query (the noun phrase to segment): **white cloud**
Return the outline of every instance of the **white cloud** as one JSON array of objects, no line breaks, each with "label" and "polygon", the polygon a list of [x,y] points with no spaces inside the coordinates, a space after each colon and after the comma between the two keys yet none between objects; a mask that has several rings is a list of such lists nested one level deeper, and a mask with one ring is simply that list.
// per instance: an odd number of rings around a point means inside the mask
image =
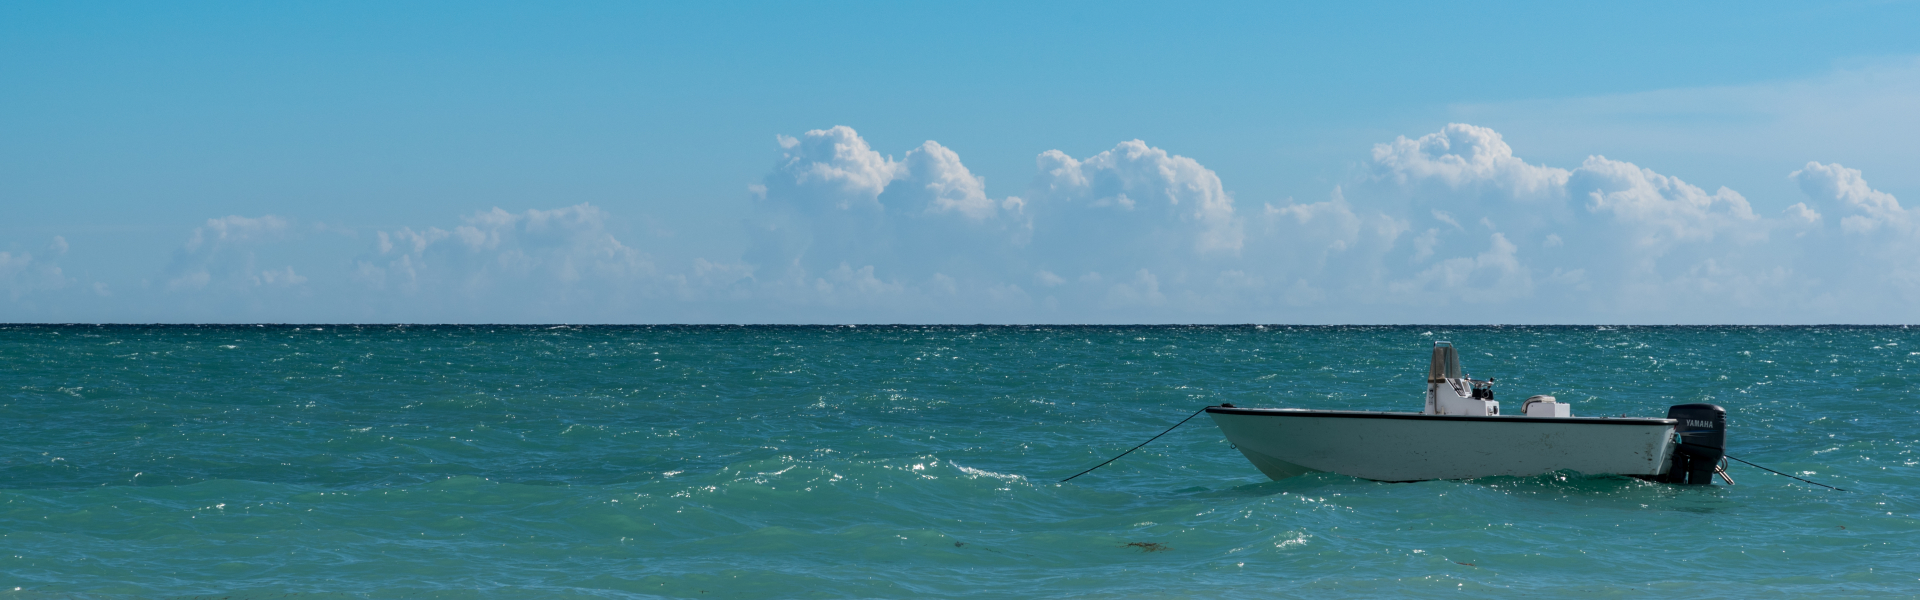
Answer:
[{"label": "white cloud", "polygon": [[1140,306],[1155,307],[1164,305],[1167,299],[1161,291],[1159,277],[1145,269],[1139,269],[1129,281],[1114,284],[1109,288],[1105,302],[1111,307],[1131,308]]},{"label": "white cloud", "polygon": [[18,301],[27,294],[57,290],[65,287],[69,281],[59,264],[48,255],[58,256],[65,253],[68,248],[65,239],[56,235],[49,247],[49,251],[38,256],[30,252],[16,252],[0,251],[0,287],[5,289],[10,300]]},{"label": "white cloud", "polygon": [[[1198,162],[1134,140],[1082,160],[1053,149],[1037,157],[1037,176],[1022,195],[998,201],[952,150],[928,141],[897,161],[873,151],[851,128],[839,127],[782,139],[783,158],[767,180],[746,263],[754,266],[754,298],[828,306],[883,306],[882,300],[943,306],[1001,298],[1013,281],[1033,282],[1038,306],[1142,316],[1140,310],[1232,313],[1270,305],[1317,309],[1319,314],[1353,314],[1353,307],[1451,303],[1474,308],[1457,319],[1620,319],[1643,306],[1710,305],[1714,298],[1802,297],[1793,250],[1774,242],[1775,229],[1804,234],[1821,219],[1811,205],[1770,218],[1757,215],[1746,197],[1725,187],[1711,191],[1639,165],[1594,155],[1571,170],[1527,162],[1493,129],[1454,123],[1435,133],[1377,145],[1363,174],[1318,202],[1271,202],[1244,218],[1218,175]],[[1879,197],[1859,191],[1858,210],[1890,220]],[[1107,280],[1100,273],[1132,274]]]},{"label": "white cloud", "polygon": [[782,194],[790,201],[808,201],[823,202],[838,210],[879,208],[876,198],[894,178],[899,166],[891,159],[875,152],[851,127],[837,126],[829,129],[810,131],[798,138],[778,136],[777,140],[785,152],[776,177],[769,177],[768,194],[777,186],[809,192]]},{"label": "white cloud", "polygon": [[[1866,304],[1870,298],[1891,298],[1897,304],[1909,307],[1920,300],[1920,224],[1912,211],[1903,207],[1893,195],[1870,186],[1860,171],[1839,165],[1810,162],[1789,176],[1816,205],[1840,216],[1838,239],[1809,238],[1805,243],[1808,253],[1828,260],[1819,269],[1829,277],[1845,277],[1848,284],[1841,289],[1850,293],[1855,303]],[[1814,229],[1820,226],[1819,212],[1803,203],[1789,209],[1789,214],[1800,212],[1812,214],[1811,218],[1798,218],[1804,228]]]},{"label": "white cloud", "polygon": [[961,162],[957,154],[933,141],[927,141],[920,147],[908,152],[904,160],[896,166],[897,181],[891,184],[889,192],[898,195],[893,201],[906,203],[905,210],[912,211],[917,206],[925,206],[919,210],[932,214],[956,213],[973,220],[984,220],[996,215],[1000,204],[986,197],[984,180],[972,174]]},{"label": "white cloud", "polygon": [[1920,174],[1904,167],[1920,161],[1920,112],[1911,108],[1920,105],[1920,56],[1847,61],[1826,74],[1797,80],[1779,80],[1740,85],[1682,88],[1590,97],[1544,99],[1453,107],[1457,119],[1491,125],[1515,135],[1524,135],[1536,155],[1567,157],[1601,153],[1626,157],[1671,173],[1713,173],[1714,179],[1757,198],[1770,197],[1785,164],[1798,164],[1810,159],[1837,160],[1865,170],[1893,189],[1911,189],[1920,182]]},{"label": "white cloud", "polygon": [[257,275],[257,285],[286,286],[294,286],[302,284],[308,281],[306,277],[296,274],[291,266],[287,266],[277,269],[270,269],[262,271]]},{"label": "white cloud", "polygon": [[[1430,231],[1414,238],[1412,255],[1389,257],[1412,227],[1408,220],[1351,202],[1341,186],[1334,189],[1328,201],[1265,206],[1238,269],[1254,274],[1267,281],[1296,283],[1282,295],[1288,305],[1309,306],[1308,298],[1329,298],[1344,294],[1370,302],[1382,299],[1388,292],[1381,287],[1394,271],[1387,262],[1416,263],[1429,259],[1441,244],[1436,232]],[[1236,294],[1258,306],[1276,291],[1242,290]]]},{"label": "white cloud", "polygon": [[[827,306],[854,306],[858,296],[948,298],[983,306],[1059,306],[1061,301],[1150,307],[1167,301],[1156,282],[1170,273],[1185,281],[1189,261],[1236,261],[1246,240],[1245,226],[1218,175],[1198,162],[1134,140],[1080,161],[1057,150],[1039,155],[1037,176],[1022,195],[996,198],[953,150],[929,140],[895,160],[872,149],[853,129],[842,126],[780,138],[783,155],[754,198],[758,211],[749,228],[751,243],[743,261],[755,267],[754,290],[769,302],[784,298]],[[1102,285],[1083,276],[1077,282],[1058,274],[1103,272],[1136,273],[1129,281]],[[1011,285],[1016,272],[1049,296],[1038,298]],[[1140,272],[1155,280],[1152,286],[1139,278]]]},{"label": "white cloud", "polygon": [[[146,284],[115,287],[116,303],[171,299],[216,319],[314,320],[286,306],[340,307],[328,316],[359,321],[1136,322],[1770,322],[1911,321],[1920,302],[1920,219],[1855,169],[1813,161],[1788,176],[1806,198],[1749,197],[1726,187],[1705,188],[1651,168],[1592,154],[1568,170],[1527,160],[1491,128],[1452,123],[1437,132],[1376,145],[1362,166],[1319,201],[1270,200],[1243,214],[1220,176],[1200,163],[1134,139],[1082,160],[1053,149],[1037,156],[1035,177],[1016,195],[996,196],[954,150],[928,140],[895,159],[876,151],[847,126],[778,138],[779,159],[743,200],[755,207],[745,251],[660,263],[646,249],[671,255],[671,233],[648,237],[621,233],[609,211],[587,203],[547,210],[483,210],[445,223],[386,228],[367,238],[271,216],[212,218],[191,231],[165,272]],[[69,250],[64,237],[40,250],[0,252],[0,283],[16,301],[73,286],[54,260]],[[358,246],[358,259],[314,250],[326,244]],[[99,283],[69,295],[97,301],[110,288]]]},{"label": "white cloud", "polygon": [[1578,221],[1593,224],[1578,211],[1610,217],[1643,246],[1661,246],[1679,242],[1708,241],[1729,230],[1738,229],[1757,219],[1744,196],[1724,187],[1711,194],[1676,178],[1626,162],[1593,155],[1572,171],[1528,163],[1515,155],[1498,133],[1483,127],[1455,123],[1414,141],[1404,137],[1375,147],[1371,167],[1374,179],[1390,185],[1371,187],[1376,196],[1383,191],[1428,206],[1434,218],[1461,231],[1460,217],[1475,218],[1488,229],[1497,229],[1494,217],[1526,230],[1546,223]]},{"label": "white cloud", "polygon": [[1030,225],[1022,198],[989,198],[984,180],[970,171],[955,152],[931,140],[909,150],[899,162],[874,150],[850,127],[838,126],[793,137],[779,136],[783,154],[775,169],[753,190],[757,212],[750,227],[751,245],[744,255],[745,262],[754,266],[758,283],[793,290],[820,289],[824,274],[846,264],[875,268],[880,277],[919,280],[945,270],[957,281],[977,279],[977,272],[1003,272],[1007,250],[1029,238]]},{"label": "white cloud", "polygon": [[[1215,173],[1191,158],[1171,154],[1135,139],[1081,161],[1055,149],[1042,153],[1038,159],[1039,175],[1034,187],[1034,199],[1055,205],[1052,215],[1093,220],[1113,228],[1124,227],[1131,231],[1113,231],[1109,234],[1173,236],[1197,252],[1237,254],[1244,241],[1244,227],[1235,211],[1234,200]],[[1087,209],[1111,213],[1142,213],[1137,217],[1091,216]],[[1084,209],[1069,214],[1063,207]]]},{"label": "white cloud", "polygon": [[[1789,177],[1798,183],[1807,196],[1824,203],[1837,202],[1842,209],[1853,214],[1841,218],[1842,231],[1855,234],[1870,234],[1884,227],[1899,234],[1912,234],[1915,225],[1912,213],[1903,208],[1893,195],[1874,189],[1867,184],[1859,170],[1847,168],[1841,165],[1810,162],[1802,169],[1794,171]],[[1801,204],[1796,204],[1800,211],[1813,214],[1810,220],[1818,220],[1819,216]]]},{"label": "white cloud", "polygon": [[[1566,170],[1529,164],[1516,157],[1501,135],[1489,128],[1453,123],[1436,132],[1413,140],[1402,136],[1391,142],[1376,145],[1372,152],[1372,165],[1377,176],[1404,185],[1437,184],[1453,191],[1491,192],[1519,200],[1550,200],[1562,196],[1569,174]],[[1436,210],[1436,216],[1458,227],[1458,223]]]},{"label": "white cloud", "polygon": [[378,255],[360,260],[358,272],[362,281],[378,289],[390,287],[409,293],[461,290],[465,293],[502,292],[516,298],[564,296],[578,288],[638,285],[657,272],[649,256],[625,244],[607,231],[608,214],[589,203],[562,208],[511,213],[498,208],[469,215],[451,230],[432,227],[417,231],[410,228],[378,233]]},{"label": "white cloud", "polygon": [[244,294],[243,290],[265,286],[294,289],[304,283],[306,278],[294,274],[291,266],[269,266],[261,264],[270,260],[261,256],[264,249],[287,242],[293,238],[289,220],[275,215],[252,217],[231,215],[209,220],[193,230],[181,248],[176,251],[164,277],[164,288],[171,292],[209,292],[230,299]]},{"label": "white cloud", "polygon": [[1784,212],[1790,220],[1805,225],[1818,225],[1823,219],[1823,215],[1810,207],[1805,202],[1792,204]]},{"label": "white cloud", "polygon": [[1633,234],[1635,243],[1644,246],[1660,246],[1680,242],[1701,242],[1713,240],[1716,234],[1741,228],[1757,220],[1744,196],[1724,187],[1711,194],[1677,179],[1628,163],[1595,156],[1587,159],[1564,183],[1568,195],[1584,200],[1590,212],[1609,215]]},{"label": "white cloud", "polygon": [[822,293],[831,294],[838,289],[848,289],[864,296],[880,294],[898,294],[904,290],[904,286],[898,282],[881,280],[875,276],[874,267],[869,265],[854,269],[844,263],[837,268],[827,272],[823,277],[816,279],[816,286]]},{"label": "white cloud", "polygon": [[1399,237],[1411,228],[1407,222],[1377,211],[1358,212],[1348,201],[1341,188],[1336,188],[1330,200],[1310,204],[1266,205],[1262,214],[1264,241],[1283,240],[1294,246],[1303,246],[1318,257],[1313,263],[1323,263],[1326,255],[1360,248],[1381,251],[1391,248]]},{"label": "white cloud", "polygon": [[[1706,188],[1635,163],[1594,155],[1567,169],[1528,161],[1491,128],[1453,123],[1434,133],[1377,144],[1361,172],[1316,202],[1272,201],[1245,215],[1217,174],[1196,161],[1133,139],[1082,160],[1052,149],[1036,157],[1036,175],[1019,196],[995,196],[954,150],[928,140],[897,159],[873,150],[852,128],[838,127],[780,139],[781,159],[750,197],[760,211],[750,225],[751,248],[740,259],[698,260],[692,269],[639,269],[672,283],[681,302],[726,301],[751,312],[871,321],[1054,321],[1341,320],[1547,322],[1834,320],[1833,295],[1849,288],[1880,298],[1920,294],[1920,266],[1898,238],[1920,226],[1892,196],[1869,187],[1856,170],[1814,162],[1792,175],[1810,199],[1765,217],[1746,196],[1726,187]],[[400,230],[381,237],[393,270],[433,268],[436,247],[490,257],[468,270],[527,278],[556,263],[558,255],[527,251],[525,238],[537,222],[574,223],[563,247],[576,265],[633,264],[644,256],[616,241],[594,254],[583,250],[608,237],[581,218],[494,210],[452,229]],[[1821,228],[1837,226],[1855,246],[1838,249]],[[1849,270],[1830,267],[1836,257],[1873,258]],[[1407,318],[1405,306],[1448,308]],[[585,279],[553,276],[561,284]]]},{"label": "white cloud", "polygon": [[1522,265],[1516,256],[1518,248],[1499,233],[1491,235],[1488,249],[1472,257],[1451,258],[1435,264],[1411,278],[1389,284],[1388,289],[1411,301],[1444,304],[1453,297],[1470,303],[1511,302],[1527,299],[1533,287],[1530,270]]},{"label": "white cloud", "polygon": [[278,216],[268,215],[253,218],[236,215],[207,220],[204,226],[194,229],[184,248],[189,252],[196,251],[204,244],[240,243],[274,239],[286,232],[288,225],[286,220]]},{"label": "white cloud", "polygon": [[[1411,276],[1393,274],[1401,267],[1385,268],[1393,282],[1385,290],[1396,297],[1419,292],[1438,300],[1453,298],[1472,303],[1505,302],[1515,306],[1529,306],[1536,271],[1549,282],[1574,282],[1589,288],[1576,297],[1569,288],[1552,293],[1547,301],[1578,302],[1590,309],[1619,310],[1658,303],[1658,297],[1681,293],[1681,282],[1723,277],[1756,285],[1792,285],[1788,280],[1752,275],[1780,267],[1781,251],[1767,244],[1771,231],[1792,224],[1789,218],[1767,219],[1757,216],[1744,196],[1723,186],[1712,193],[1678,178],[1627,162],[1592,155],[1571,171],[1524,161],[1493,129],[1453,123],[1436,133],[1375,146],[1368,181],[1355,188],[1358,199],[1388,213],[1422,211],[1449,227],[1428,229],[1413,239],[1410,263],[1421,264],[1438,256],[1440,261]],[[1472,255],[1440,256],[1444,249],[1473,247],[1460,223],[1471,219],[1496,236],[1492,249]]]},{"label": "white cloud", "polygon": [[1438,244],[1438,229],[1429,229],[1414,239],[1413,244],[1415,252],[1412,258],[1413,262],[1422,262],[1433,256],[1435,249]]}]

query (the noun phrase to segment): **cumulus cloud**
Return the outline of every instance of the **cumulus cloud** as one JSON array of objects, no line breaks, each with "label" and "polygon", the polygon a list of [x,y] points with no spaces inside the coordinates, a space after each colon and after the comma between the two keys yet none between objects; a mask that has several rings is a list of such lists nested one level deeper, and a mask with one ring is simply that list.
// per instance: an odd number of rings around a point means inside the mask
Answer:
[{"label": "cumulus cloud", "polygon": [[1570,195],[1584,200],[1587,211],[1609,216],[1633,235],[1633,243],[1645,247],[1664,246],[1676,243],[1712,241],[1716,235],[1747,228],[1757,220],[1746,199],[1732,190],[1722,187],[1710,194],[1679,179],[1625,162],[1594,156],[1587,159],[1564,183]]},{"label": "cumulus cloud", "polygon": [[[1237,260],[1246,242],[1246,224],[1217,174],[1195,161],[1133,139],[1082,160],[1052,149],[1037,156],[1035,177],[1020,195],[994,196],[954,150],[928,140],[896,159],[876,151],[850,127],[841,126],[777,138],[782,157],[763,181],[749,188],[758,211],[750,225],[752,244],[743,259],[754,268],[754,285],[768,294],[825,305],[849,305],[857,294],[963,296],[984,304],[1006,306],[1068,302],[1138,306],[1164,302],[1167,297],[1139,277],[1199,277],[1189,263]],[[1040,298],[1010,281],[1009,272],[1038,286]],[[1102,273],[1133,273],[1115,282],[1101,277]],[[848,284],[871,277],[868,285]],[[1058,273],[1081,273],[1073,279]]]},{"label": "cumulus cloud", "polygon": [[[920,147],[908,152],[902,162],[896,165],[897,182],[889,185],[894,196],[885,203],[896,206],[897,210],[912,211],[918,206],[925,206],[919,210],[932,214],[956,213],[969,219],[982,220],[997,216],[1001,203],[986,197],[984,179],[974,175],[962,164],[957,154],[933,141],[927,141]],[[1009,208],[1017,207],[1022,203],[1013,197]]]},{"label": "cumulus cloud", "polygon": [[[1912,234],[1915,226],[1913,214],[1902,207],[1893,195],[1871,188],[1863,178],[1860,171],[1837,164],[1823,164],[1810,161],[1803,169],[1794,171],[1789,175],[1808,196],[1819,202],[1833,204],[1850,213],[1841,219],[1842,230],[1854,234],[1871,234],[1883,228],[1897,234]],[[1818,220],[1818,214],[1797,203],[1798,211],[1812,214],[1811,220]]]},{"label": "cumulus cloud", "polygon": [[1005,210],[1016,210],[1023,204],[1017,197],[995,201],[987,197],[985,180],[971,173],[955,152],[931,140],[908,151],[900,161],[876,151],[850,127],[838,126],[829,129],[808,131],[799,137],[776,136],[783,153],[777,169],[762,183],[749,186],[755,197],[773,202],[776,208],[815,214],[837,211],[867,211],[889,213],[902,217],[951,214],[977,221],[993,218]]},{"label": "cumulus cloud", "polygon": [[1570,169],[1528,162],[1493,129],[1457,123],[1420,136],[1376,144],[1360,176],[1315,202],[1268,201],[1244,215],[1218,175],[1199,162],[1134,139],[1083,159],[1052,149],[1037,156],[1035,176],[1018,196],[995,197],[954,151],[929,140],[896,160],[873,149],[850,127],[836,127],[778,139],[782,160],[753,193],[760,212],[752,227],[753,248],[743,255],[754,289],[763,299],[826,306],[858,306],[854,298],[935,305],[950,297],[1026,302],[1018,310],[1081,306],[1137,314],[1144,308],[1191,316],[1319,307],[1332,315],[1353,306],[1453,305],[1484,308],[1458,313],[1458,319],[1530,317],[1617,320],[1677,307],[1708,307],[1721,300],[1765,309],[1755,297],[1812,302],[1807,282],[1818,253],[1780,242],[1819,233],[1826,212],[1839,212],[1847,231],[1910,230],[1913,224],[1891,196],[1867,188],[1856,173],[1816,163],[1793,175],[1815,198],[1771,217],[1758,214],[1745,196],[1725,187],[1709,190],[1650,168],[1596,154]]},{"label": "cumulus cloud", "polygon": [[[1892,194],[1870,187],[1860,171],[1835,164],[1810,163],[1788,175],[1815,204],[1840,217],[1838,239],[1808,241],[1810,245],[1824,241],[1834,245],[1825,249],[1824,257],[1829,259],[1824,267],[1830,274],[1845,274],[1850,282],[1866,283],[1865,289],[1854,289],[1860,296],[1871,297],[1884,294],[1904,303],[1920,302],[1920,226],[1911,210],[1904,208]],[[1819,218],[1816,212],[1809,226],[1819,226]],[[1816,209],[1795,205],[1810,214]]]},{"label": "cumulus cloud", "polygon": [[776,176],[769,177],[767,190],[783,189],[782,199],[802,204],[817,204],[839,210],[859,208],[878,209],[877,197],[892,180],[899,169],[895,161],[874,151],[851,127],[837,126],[830,129],[809,131],[797,138],[782,135],[775,138],[785,151]]},{"label": "cumulus cloud", "polygon": [[1740,194],[1724,187],[1711,193],[1673,177],[1624,161],[1594,155],[1572,170],[1528,163],[1517,155],[1498,132],[1484,127],[1455,123],[1416,139],[1401,138],[1374,146],[1370,168],[1376,185],[1370,188],[1379,200],[1403,198],[1429,208],[1434,219],[1462,231],[1460,221],[1472,219],[1490,224],[1497,222],[1529,229],[1594,222],[1585,215],[1598,215],[1632,233],[1635,244],[1661,246],[1679,242],[1708,241],[1757,221],[1749,204]]},{"label": "cumulus cloud", "polygon": [[1441,189],[1451,192],[1491,193],[1518,200],[1543,201],[1564,197],[1566,184],[1572,173],[1562,169],[1529,164],[1516,156],[1500,134],[1489,128],[1453,123],[1436,132],[1412,139],[1402,136],[1391,142],[1376,145],[1373,150],[1371,166],[1377,176],[1397,184],[1422,189]]},{"label": "cumulus cloud", "polygon": [[[750,191],[749,247],[738,257],[698,258],[689,268],[663,267],[606,231],[607,213],[588,205],[545,211],[475,213],[453,228],[398,229],[377,234],[378,254],[360,262],[362,281],[410,295],[443,288],[473,293],[535,287],[587,299],[652,294],[683,303],[724,302],[746,313],[879,320],[1083,321],[1332,320],[1420,308],[1400,321],[1634,321],[1652,317],[1714,321],[1736,311],[1760,321],[1832,300],[1831,280],[1874,279],[1898,294],[1920,290],[1920,264],[1899,255],[1916,224],[1892,196],[1869,187],[1856,170],[1814,162],[1791,175],[1809,198],[1772,216],[1758,214],[1745,196],[1723,186],[1712,190],[1631,162],[1595,155],[1569,169],[1529,162],[1490,128],[1454,123],[1432,133],[1377,144],[1360,174],[1316,201],[1275,200],[1243,213],[1219,176],[1199,162],[1133,139],[1083,159],[1053,149],[1037,155],[1035,175],[1018,194],[997,196],[953,149],[929,140],[894,158],[875,149],[844,125],[776,138],[780,160]],[[1823,266],[1834,226],[1877,261],[1851,274]],[[255,230],[237,224],[196,234],[209,240],[240,238]]]},{"label": "cumulus cloud", "polygon": [[984,179],[972,173],[954,151],[930,140],[906,152],[899,161],[876,151],[849,126],[836,127],[775,138],[783,153],[774,170],[752,188],[756,213],[750,223],[751,247],[743,254],[756,288],[771,296],[842,305],[859,295],[895,295],[912,286],[950,288],[983,286],[1010,266],[1011,253],[1031,236],[1025,201],[1018,197],[990,198]]},{"label": "cumulus cloud", "polygon": [[1068,219],[1084,219],[1110,227],[1125,227],[1133,231],[1111,231],[1115,234],[1138,234],[1171,238],[1201,253],[1238,253],[1244,241],[1244,227],[1237,215],[1233,198],[1224,188],[1219,176],[1193,159],[1172,154],[1133,139],[1082,161],[1055,149],[1042,153],[1037,160],[1040,173],[1034,187],[1035,199],[1076,211],[1054,210],[1048,213]]},{"label": "cumulus cloud", "polygon": [[[1492,128],[1452,123],[1436,131],[1356,149],[1361,166],[1319,198],[1262,198],[1243,209],[1220,176],[1197,160],[1134,139],[1084,158],[1049,149],[1036,155],[1033,176],[1017,189],[993,189],[952,149],[930,140],[888,156],[844,125],[774,138],[778,158],[742,199],[752,207],[744,249],[662,262],[647,250],[672,256],[665,237],[625,234],[608,210],[589,204],[512,212],[495,207],[437,224],[385,228],[366,236],[264,216],[211,218],[187,234],[163,277],[133,290],[213,307],[221,297],[267,315],[290,298],[322,297],[350,320],[458,321],[1039,322],[1773,322],[1901,320],[1920,299],[1920,219],[1854,169],[1815,161],[1788,175],[1805,198],[1749,197],[1726,187],[1705,187],[1633,162],[1593,154],[1568,169],[1529,160]],[[14,299],[74,286],[55,261],[68,246],[58,237],[42,250],[0,252],[0,283]],[[358,257],[313,252],[321,237],[360,248]]]},{"label": "cumulus cloud", "polygon": [[[1920,57],[1904,56],[1852,61],[1822,75],[1803,79],[1567,98],[1549,98],[1449,107],[1459,121],[1498,121],[1526,133],[1529,141],[1559,153],[1589,148],[1631,148],[1634,160],[1655,167],[1706,158],[1719,163],[1769,164],[1841,156],[1873,156],[1879,164],[1900,165],[1920,162],[1920,115],[1910,107],[1920,106]],[[1723,182],[1752,195],[1771,194],[1770,182],[1783,173],[1748,174],[1728,169],[1728,175],[1749,178]],[[1912,179],[1903,173],[1880,173],[1906,186]]]},{"label": "cumulus cloud", "polygon": [[[1587,310],[1634,312],[1636,306],[1672,305],[1694,291],[1714,289],[1714,285],[1680,285],[1722,276],[1724,288],[1741,287],[1746,294],[1762,293],[1752,286],[1790,285],[1791,278],[1759,277],[1754,273],[1781,268],[1782,252],[1767,243],[1775,230],[1819,220],[1812,208],[1769,219],[1757,215],[1746,198],[1725,186],[1710,192],[1671,175],[1605,156],[1590,156],[1573,170],[1532,163],[1516,155],[1499,133],[1488,128],[1456,123],[1415,139],[1403,137],[1374,147],[1368,178],[1354,187],[1361,200],[1386,213],[1430,216],[1429,226],[1415,216],[1410,260],[1386,263],[1388,295],[1420,294],[1438,300],[1521,304],[1536,291],[1544,291],[1548,302],[1577,303]],[[1476,236],[1483,240],[1496,235],[1491,249],[1468,254]],[[1411,277],[1394,274],[1437,259]]]}]

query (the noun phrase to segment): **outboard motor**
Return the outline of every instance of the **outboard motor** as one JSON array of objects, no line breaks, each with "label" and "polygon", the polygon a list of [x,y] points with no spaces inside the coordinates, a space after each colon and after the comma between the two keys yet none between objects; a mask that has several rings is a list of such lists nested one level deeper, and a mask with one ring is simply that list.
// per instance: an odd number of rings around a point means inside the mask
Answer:
[{"label": "outboard motor", "polygon": [[1700,403],[1670,406],[1667,418],[1677,420],[1676,430],[1681,442],[1674,450],[1668,472],[1659,480],[1663,483],[1710,484],[1715,472],[1725,453],[1725,410],[1716,405]]}]

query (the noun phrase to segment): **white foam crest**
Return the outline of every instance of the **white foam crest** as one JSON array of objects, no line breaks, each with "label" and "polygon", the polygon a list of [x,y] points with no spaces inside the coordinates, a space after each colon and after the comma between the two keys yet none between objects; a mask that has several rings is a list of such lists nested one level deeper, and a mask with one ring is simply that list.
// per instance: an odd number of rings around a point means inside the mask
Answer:
[{"label": "white foam crest", "polygon": [[1024,481],[1026,477],[1015,474],[1006,474],[993,472],[950,463],[959,471],[975,478],[982,477],[987,477],[1009,482]]}]

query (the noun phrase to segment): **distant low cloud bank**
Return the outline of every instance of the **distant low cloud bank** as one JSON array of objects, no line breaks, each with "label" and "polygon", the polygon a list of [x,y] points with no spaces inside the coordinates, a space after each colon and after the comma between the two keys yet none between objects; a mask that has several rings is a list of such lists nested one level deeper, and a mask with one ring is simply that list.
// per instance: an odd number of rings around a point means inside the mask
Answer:
[{"label": "distant low cloud bank", "polygon": [[[1779,213],[1760,212],[1739,192],[1723,187],[1711,190],[1640,165],[1595,155],[1569,169],[1528,162],[1493,129],[1453,123],[1438,131],[1376,144],[1355,176],[1318,198],[1241,200],[1202,163],[1136,139],[1084,158],[1051,149],[1036,156],[1033,178],[1018,190],[991,190],[954,151],[931,139],[896,156],[873,149],[852,127],[840,126],[775,137],[779,160],[741,195],[752,206],[739,252],[675,263],[656,260],[668,241],[621,233],[606,208],[585,204],[512,213],[495,207],[442,223],[341,236],[286,215],[230,216],[209,220],[185,236],[166,271],[137,286],[83,283],[61,270],[64,238],[39,249],[0,252],[0,285],[12,320],[32,320],[65,297],[143,296],[139,302],[201,308],[154,320],[550,322],[824,322],[1773,323],[1914,321],[1920,305],[1920,218],[1853,168],[1817,162],[1785,174],[1805,195]],[[311,248],[357,247],[316,262]]]}]

